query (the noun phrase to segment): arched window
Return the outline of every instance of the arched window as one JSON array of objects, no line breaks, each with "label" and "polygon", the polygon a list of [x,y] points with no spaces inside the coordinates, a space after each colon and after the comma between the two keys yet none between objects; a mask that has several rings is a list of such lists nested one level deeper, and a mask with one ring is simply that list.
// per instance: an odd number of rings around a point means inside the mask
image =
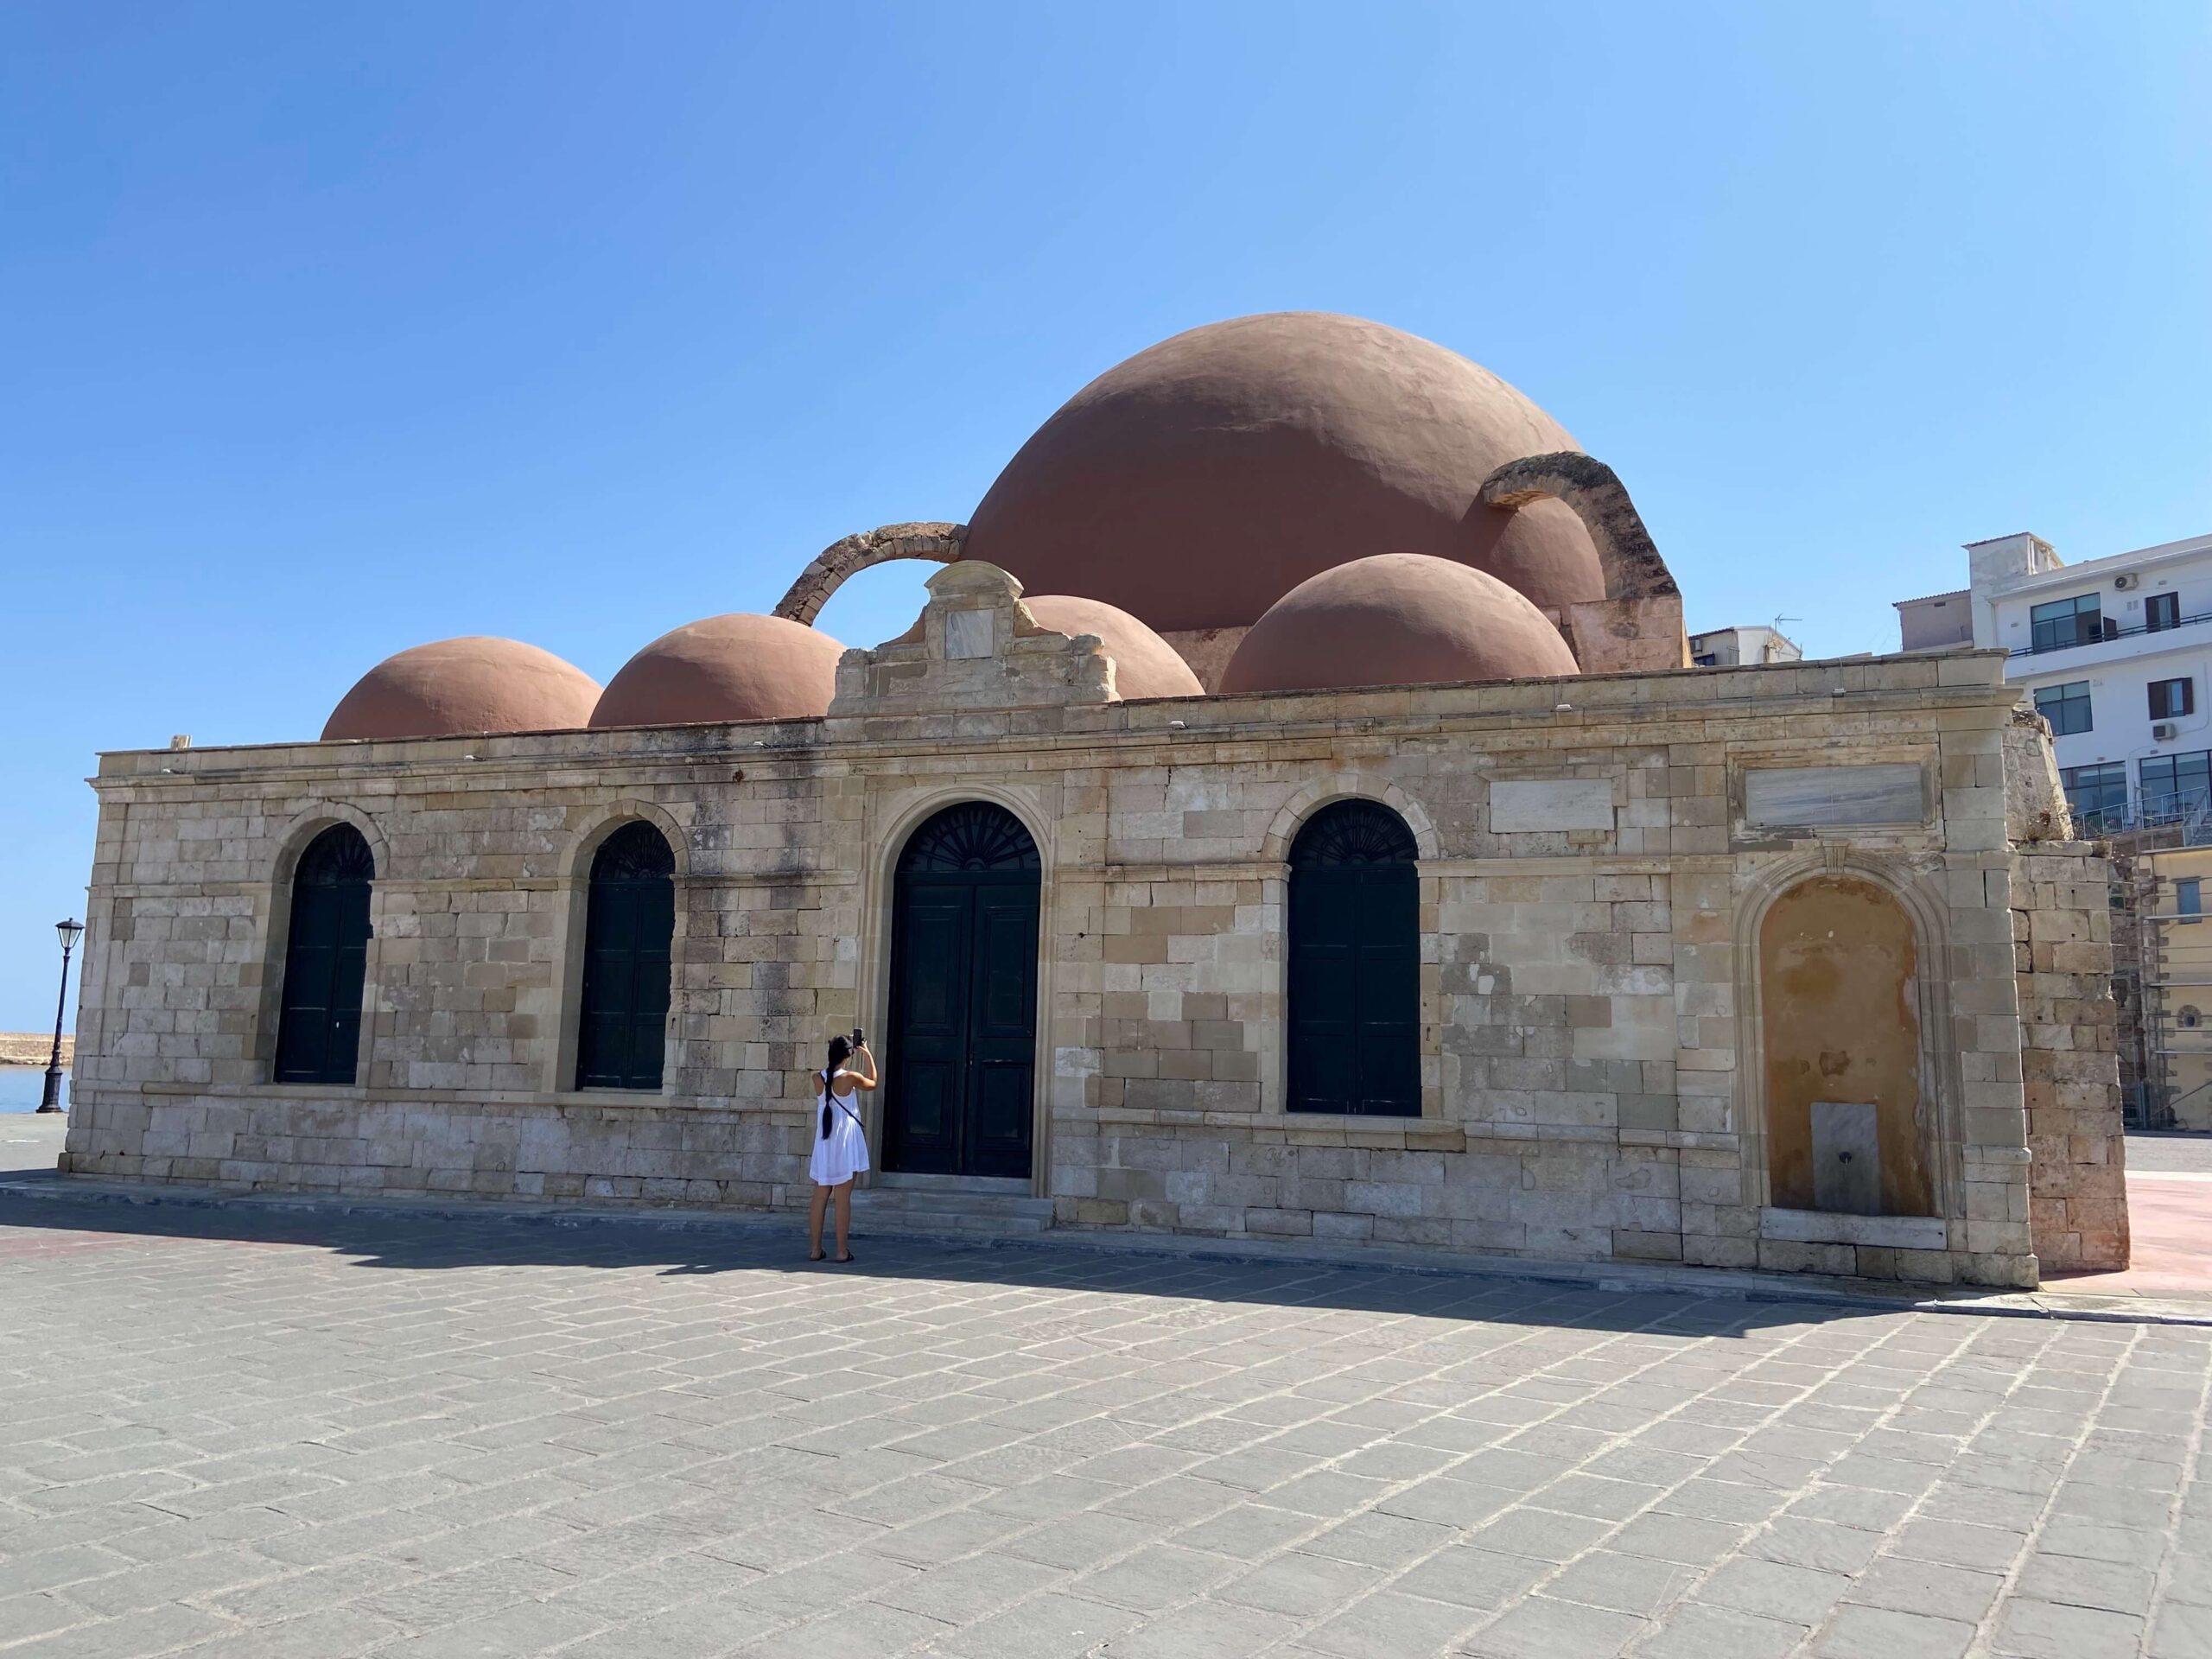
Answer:
[{"label": "arched window", "polygon": [[1324,808],[1306,823],[1291,848],[1288,900],[1288,1109],[1415,1117],[1421,1111],[1419,1046],[1419,897],[1415,842],[1404,821],[1386,807],[1367,800],[1345,800]]},{"label": "arched window", "polygon": [[590,870],[578,1041],[576,1088],[658,1090],[662,1086],[664,1044],[671,996],[671,945],[674,920],[674,857],[667,841],[652,823],[633,821],[613,832],[598,849]]},{"label": "arched window", "polygon": [[349,824],[339,823],[323,831],[307,847],[294,874],[281,995],[274,1077],[277,1081],[350,1084],[356,1079],[372,883],[375,874],[373,856],[362,834]]}]

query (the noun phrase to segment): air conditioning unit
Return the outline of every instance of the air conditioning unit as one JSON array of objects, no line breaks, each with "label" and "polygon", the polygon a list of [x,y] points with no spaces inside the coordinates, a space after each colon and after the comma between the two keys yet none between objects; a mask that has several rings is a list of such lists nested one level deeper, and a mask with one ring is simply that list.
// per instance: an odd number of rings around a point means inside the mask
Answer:
[{"label": "air conditioning unit", "polygon": [[2117,575],[2114,580],[2114,588],[2120,590],[2134,589],[2139,586],[2140,578],[2139,574],[2132,573]]},{"label": "air conditioning unit", "polygon": [[2156,722],[2152,727],[2152,733],[2154,741],[2172,741],[2178,734],[2177,724],[2171,722]]}]

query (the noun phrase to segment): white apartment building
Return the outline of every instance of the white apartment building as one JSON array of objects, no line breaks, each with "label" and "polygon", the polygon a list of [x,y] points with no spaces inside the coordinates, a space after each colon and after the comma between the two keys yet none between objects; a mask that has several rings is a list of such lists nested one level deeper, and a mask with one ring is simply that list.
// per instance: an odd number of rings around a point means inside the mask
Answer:
[{"label": "white apartment building", "polygon": [[2009,651],[2007,677],[2025,688],[2051,726],[2063,781],[2083,830],[2093,834],[2165,823],[2183,825],[2188,840],[2212,839],[2212,534],[2069,565],[2039,537],[2024,533],[1967,544],[1969,586],[1962,590],[1897,602],[1903,646],[1907,652],[1974,645]]},{"label": "white apartment building", "polygon": [[1803,658],[1801,648],[1774,627],[1757,625],[1726,627],[1689,636],[1693,663],[1697,666],[1726,667],[1796,662]]}]

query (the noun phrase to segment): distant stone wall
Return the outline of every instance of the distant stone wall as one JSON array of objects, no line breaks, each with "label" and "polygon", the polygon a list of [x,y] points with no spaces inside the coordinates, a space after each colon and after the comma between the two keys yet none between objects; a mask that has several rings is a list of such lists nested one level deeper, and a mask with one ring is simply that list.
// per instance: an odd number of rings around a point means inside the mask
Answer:
[{"label": "distant stone wall", "polygon": [[[54,1039],[51,1033],[0,1033],[0,1065],[46,1067],[51,1060]],[[73,1034],[66,1033],[62,1039],[61,1060],[66,1070],[73,1064],[75,1041]]]}]

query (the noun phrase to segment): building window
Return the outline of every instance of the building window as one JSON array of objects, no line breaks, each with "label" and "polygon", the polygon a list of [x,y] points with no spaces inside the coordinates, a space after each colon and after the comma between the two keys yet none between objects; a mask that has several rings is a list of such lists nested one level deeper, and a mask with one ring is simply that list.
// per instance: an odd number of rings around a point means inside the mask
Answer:
[{"label": "building window", "polygon": [[2199,1009],[2192,1005],[2183,1005],[2177,1010],[2177,1025],[2183,1029],[2197,1029],[2201,1025],[2201,1014]]},{"label": "building window", "polygon": [[2151,683],[2148,689],[2150,718],[2155,721],[2164,721],[2194,713],[2193,678],[2184,677]]},{"label": "building window", "polygon": [[1701,653],[1694,656],[1694,664],[1701,667],[1708,667],[1716,666],[1718,662],[1717,655],[1713,653]]},{"label": "building window", "polygon": [[2193,921],[2202,916],[2201,881],[2199,878],[2184,878],[2175,880],[2177,914],[2183,921]]},{"label": "building window", "polygon": [[1414,839],[1402,817],[1374,801],[1346,800],[1325,807],[1307,821],[1291,848],[1288,894],[1288,1109],[1300,1111],[1417,1117],[1421,1110],[1419,888]]},{"label": "building window", "polygon": [[2062,649],[2102,639],[2101,596],[2094,593],[2031,607],[2031,650],[2037,652]]},{"label": "building window", "polygon": [[2082,681],[2039,688],[2033,693],[2037,712],[2050,722],[2055,736],[2062,736],[2088,732],[2093,729],[2089,682]]},{"label": "building window", "polygon": [[2147,758],[2139,762],[2139,790],[2140,809],[2145,823],[2171,823],[2200,817],[2212,803],[2212,753],[2197,753]]},{"label": "building window", "polygon": [[351,825],[340,823],[321,832],[307,848],[294,874],[282,986],[274,1077],[279,1082],[352,1084],[356,1077],[374,861],[365,838]]},{"label": "building window", "polygon": [[2110,833],[2122,826],[2128,804],[2125,763],[2107,763],[2062,769],[2061,780],[2078,828],[2091,836]]},{"label": "building window", "polygon": [[2145,601],[2146,631],[2160,631],[2178,626],[2180,623],[2178,594],[2170,592],[2149,595]]},{"label": "building window", "polygon": [[674,912],[673,855],[665,837],[651,823],[632,821],[615,831],[599,847],[590,870],[575,1087],[658,1090],[662,1085],[666,1025],[671,1000],[671,967]]}]

